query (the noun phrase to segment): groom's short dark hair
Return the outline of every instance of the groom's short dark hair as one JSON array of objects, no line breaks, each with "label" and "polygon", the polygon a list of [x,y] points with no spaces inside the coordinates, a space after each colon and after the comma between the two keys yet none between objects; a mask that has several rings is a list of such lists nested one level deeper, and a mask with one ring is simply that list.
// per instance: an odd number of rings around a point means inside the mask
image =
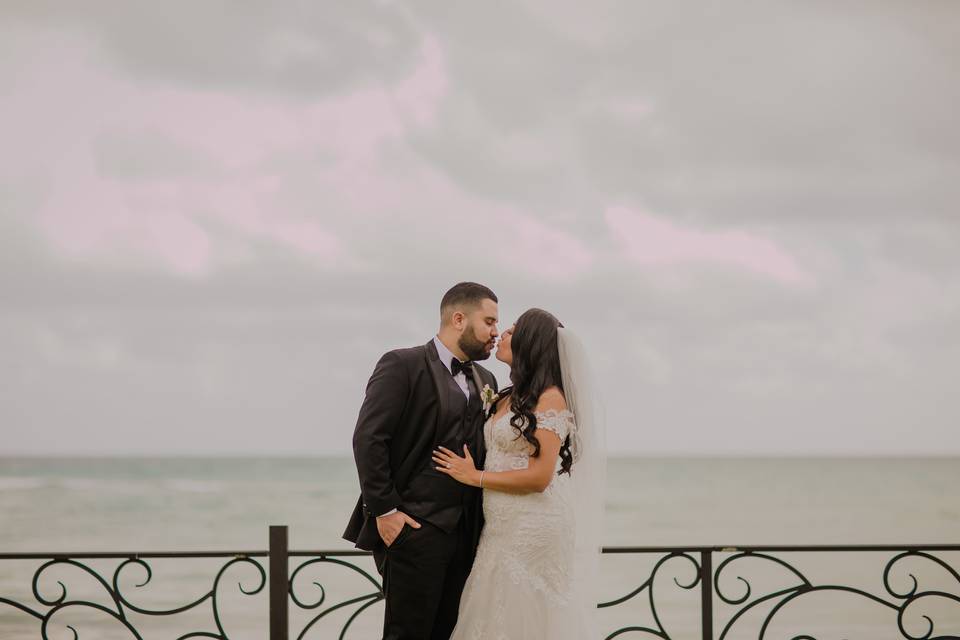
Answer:
[{"label": "groom's short dark hair", "polygon": [[447,312],[451,307],[464,306],[479,306],[483,299],[491,299],[494,303],[499,301],[492,290],[485,286],[474,282],[462,282],[455,285],[444,294],[440,304],[441,318],[445,317]]}]

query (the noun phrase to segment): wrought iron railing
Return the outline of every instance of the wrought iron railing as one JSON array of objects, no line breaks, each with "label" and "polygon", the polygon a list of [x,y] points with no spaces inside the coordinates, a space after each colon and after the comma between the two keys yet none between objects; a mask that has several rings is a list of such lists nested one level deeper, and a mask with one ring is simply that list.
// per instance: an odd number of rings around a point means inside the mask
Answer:
[{"label": "wrought iron railing", "polygon": [[[615,559],[620,566],[625,555],[652,559],[653,565],[638,584],[634,584],[624,595],[597,604],[602,611],[620,606],[623,618],[632,618],[640,607],[630,607],[644,601],[650,622],[617,623],[603,635],[608,640],[618,637],[661,638],[691,637],[689,630],[672,629],[653,593],[666,564],[678,562],[689,569],[689,580],[672,579],[677,588],[698,597],[699,603],[681,605],[672,597],[674,609],[684,609],[704,640],[725,640],[735,637],[788,637],[792,640],[815,640],[813,628],[828,629],[830,637],[853,637],[853,622],[835,609],[830,620],[816,615],[798,621],[795,604],[805,598],[827,594],[856,598],[888,614],[889,624],[885,637],[899,636],[908,640],[960,639],[960,573],[953,567],[960,564],[960,545],[823,545],[817,546],[673,547],[605,547],[605,560]],[[135,639],[143,638],[133,619],[134,614],[145,620],[197,611],[208,602],[213,623],[209,631],[189,631],[176,638],[228,638],[218,597],[226,572],[235,566],[253,569],[253,584],[236,583],[241,593],[252,597],[268,587],[269,640],[290,640],[291,609],[301,620],[296,640],[331,637],[346,638],[361,615],[383,599],[379,577],[360,566],[370,554],[363,551],[289,551],[286,526],[270,526],[268,550],[199,552],[0,553],[0,560],[44,561],[33,573],[31,588],[36,604],[20,603],[0,592],[0,607],[34,619],[39,628],[30,636],[50,640],[51,624],[79,611],[101,615]],[[135,602],[121,586],[121,576],[129,565],[138,565],[146,577],[134,586],[145,587],[154,575],[149,560],[163,558],[225,558],[207,592],[176,607],[149,608]],[[879,554],[885,560],[875,573],[883,589],[878,593],[854,586],[814,580],[782,556],[811,554]],[[76,568],[93,580],[109,605],[82,598],[71,598],[62,580],[57,596],[44,595],[40,586],[44,575],[56,566]],[[321,566],[347,572],[362,592],[333,602],[331,584],[313,580],[314,597],[298,596],[298,578]],[[767,580],[780,583],[758,591],[744,575],[747,563],[767,568]],[[120,560],[108,579],[90,565],[93,561]],[[3,627],[16,616],[0,614],[0,638],[19,637]],[[346,617],[333,631],[321,630],[320,624],[337,616]],[[100,636],[81,634],[76,625],[63,623],[75,638]],[[731,578],[740,585],[735,594],[726,583]],[[370,620],[367,628],[375,628],[378,621]],[[925,569],[922,579],[917,577],[917,569]]]}]

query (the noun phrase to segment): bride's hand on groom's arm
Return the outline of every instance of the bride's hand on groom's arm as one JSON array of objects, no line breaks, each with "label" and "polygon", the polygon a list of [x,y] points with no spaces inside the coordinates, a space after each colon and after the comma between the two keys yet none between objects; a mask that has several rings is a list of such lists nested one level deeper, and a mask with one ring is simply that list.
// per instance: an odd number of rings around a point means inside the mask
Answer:
[{"label": "bride's hand on groom's arm", "polygon": [[400,533],[404,525],[408,524],[414,528],[420,528],[421,526],[418,522],[408,515],[398,510],[386,515],[381,515],[376,518],[376,522],[379,534],[385,545],[389,547]]}]

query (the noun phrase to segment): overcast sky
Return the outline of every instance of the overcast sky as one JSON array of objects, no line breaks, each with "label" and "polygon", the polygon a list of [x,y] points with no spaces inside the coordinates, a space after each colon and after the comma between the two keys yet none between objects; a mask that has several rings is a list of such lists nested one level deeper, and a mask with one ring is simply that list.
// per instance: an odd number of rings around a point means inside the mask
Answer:
[{"label": "overcast sky", "polygon": [[[368,375],[382,351],[426,342],[437,331],[439,298],[450,285],[465,279],[487,283],[500,297],[501,329],[532,305],[552,311],[590,346],[607,402],[611,450],[641,454],[960,454],[960,38],[960,3],[944,2],[583,3],[315,2],[30,2],[4,1],[0,13],[0,454],[346,454]],[[491,360],[502,385],[508,370]]]}]

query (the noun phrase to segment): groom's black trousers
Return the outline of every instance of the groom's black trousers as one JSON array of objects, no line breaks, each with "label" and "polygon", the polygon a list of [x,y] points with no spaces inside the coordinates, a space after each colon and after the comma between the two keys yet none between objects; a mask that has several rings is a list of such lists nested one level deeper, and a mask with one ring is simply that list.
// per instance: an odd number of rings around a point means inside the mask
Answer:
[{"label": "groom's black trousers", "polygon": [[456,622],[461,594],[473,561],[471,545],[464,533],[463,517],[450,534],[422,519],[420,530],[406,525],[390,547],[379,545],[373,553],[378,569],[381,573],[386,599],[383,640],[448,640]]}]

